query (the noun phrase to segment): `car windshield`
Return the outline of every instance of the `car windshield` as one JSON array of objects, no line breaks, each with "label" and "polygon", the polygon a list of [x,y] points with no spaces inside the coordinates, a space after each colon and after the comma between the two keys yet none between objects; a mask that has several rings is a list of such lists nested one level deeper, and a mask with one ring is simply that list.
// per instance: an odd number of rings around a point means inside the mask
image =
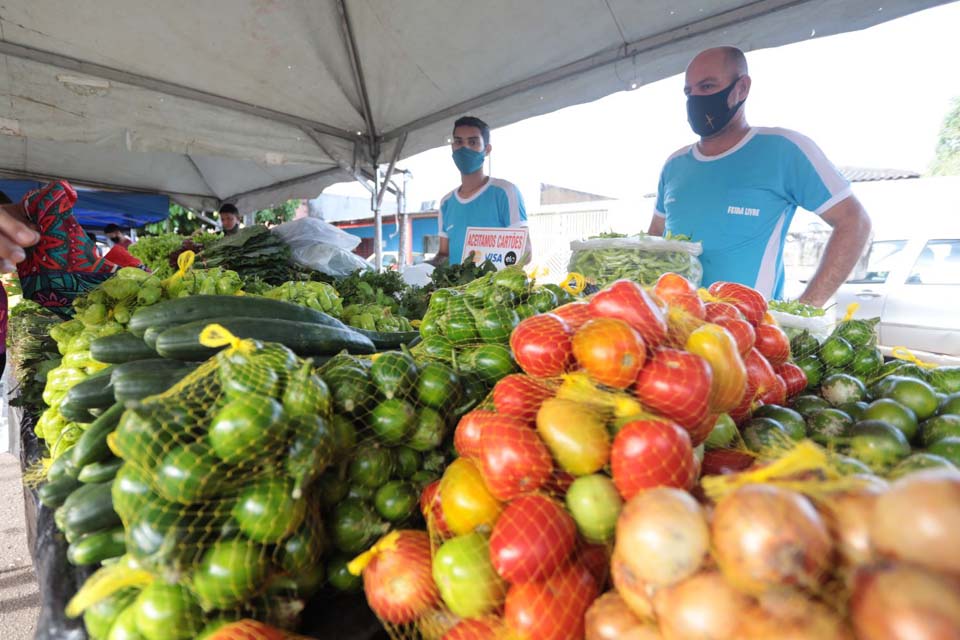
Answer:
[{"label": "car windshield", "polygon": [[877,241],[872,243],[865,260],[861,260],[852,278],[847,282],[858,283],[885,283],[891,270],[907,245],[907,240],[893,240],[891,241]]},{"label": "car windshield", "polygon": [[949,285],[960,284],[960,240],[932,240],[927,243],[913,267],[906,283],[910,284]]}]

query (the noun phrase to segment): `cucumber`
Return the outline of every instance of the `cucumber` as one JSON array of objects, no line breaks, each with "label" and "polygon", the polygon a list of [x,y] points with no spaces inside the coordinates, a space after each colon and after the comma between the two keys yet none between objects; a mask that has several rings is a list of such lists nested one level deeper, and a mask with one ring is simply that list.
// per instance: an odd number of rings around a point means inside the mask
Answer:
[{"label": "cucumber", "polygon": [[89,464],[107,459],[110,453],[107,443],[107,437],[116,427],[124,411],[122,403],[115,403],[91,424],[87,428],[77,441],[71,451],[67,455],[71,455],[72,466],[79,471]]},{"label": "cucumber", "polygon": [[69,421],[84,424],[92,423],[95,419],[86,408],[77,406],[76,404],[69,401],[69,399],[65,399],[61,404],[59,408],[60,414]]},{"label": "cucumber", "polygon": [[94,484],[84,484],[71,493],[55,513],[55,523],[66,535],[68,540],[77,539],[81,536],[121,525],[120,519],[113,508],[111,492],[111,482],[105,482]]},{"label": "cucumber", "polygon": [[72,465],[72,454],[68,453],[58,456],[50,465],[47,470],[47,480],[50,482],[55,482],[63,478],[68,477],[76,479],[79,470]]},{"label": "cucumber", "polygon": [[351,327],[353,330],[370,339],[374,346],[379,350],[397,349],[404,345],[411,346],[414,341],[420,337],[419,331],[401,332],[380,332]]},{"label": "cucumber", "polygon": [[80,482],[76,479],[68,476],[65,476],[56,480],[49,481],[40,486],[38,490],[38,495],[40,503],[49,508],[55,509],[59,507],[64,503],[68,496],[80,486]]},{"label": "cucumber", "polygon": [[104,409],[110,407],[113,403],[113,392],[110,382],[113,367],[108,367],[97,372],[70,388],[66,396],[66,402],[81,409]]},{"label": "cucumber", "polygon": [[348,328],[343,329],[314,323],[277,319],[266,320],[258,317],[216,317],[185,324],[165,330],[157,340],[157,352],[167,358],[183,360],[205,360],[220,350],[200,345],[199,338],[205,327],[213,323],[220,324],[239,338],[250,338],[265,342],[275,342],[283,344],[301,356],[328,355],[335,354],[343,350],[359,354],[372,354],[377,350],[369,339]]},{"label": "cucumber", "polygon": [[324,313],[296,304],[254,296],[203,295],[176,298],[138,309],[133,315],[127,329],[135,335],[143,336],[145,331],[152,326],[164,324],[182,324],[222,317],[245,318],[257,318],[270,321],[281,320],[304,322],[337,328],[345,328],[342,322]]},{"label": "cucumber", "polygon": [[146,344],[143,338],[128,332],[124,332],[98,338],[90,343],[90,355],[97,361],[107,363],[116,364],[156,357],[155,351]]},{"label": "cucumber", "polygon": [[79,566],[97,564],[105,560],[121,556],[125,553],[124,530],[122,526],[81,536],[67,548],[67,559],[72,565]]},{"label": "cucumber", "polygon": [[155,325],[150,327],[143,333],[143,341],[154,353],[156,356],[156,343],[157,339],[162,332],[171,327],[176,326],[176,323],[163,323],[165,324]]},{"label": "cucumber", "polygon": [[77,478],[81,483],[90,484],[109,481],[113,479],[124,461],[118,458],[114,458],[105,461],[90,463],[82,468]]},{"label": "cucumber", "polygon": [[152,359],[125,363],[116,367],[115,372],[111,379],[116,401],[123,403],[134,400],[138,401],[150,396],[164,392],[195,368],[195,365],[173,360],[161,359]]}]

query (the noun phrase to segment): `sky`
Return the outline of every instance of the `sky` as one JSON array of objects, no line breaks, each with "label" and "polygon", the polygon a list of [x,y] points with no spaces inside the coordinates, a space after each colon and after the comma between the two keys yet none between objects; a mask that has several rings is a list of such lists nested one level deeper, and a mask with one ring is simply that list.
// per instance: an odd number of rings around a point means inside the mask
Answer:
[{"label": "sky", "polygon": [[[932,160],[939,130],[953,97],[960,97],[960,75],[952,70],[960,17],[960,2],[954,2],[859,31],[746,53],[753,83],[745,108],[750,124],[794,129],[813,139],[836,165],[926,171]],[[633,201],[655,190],[661,166],[670,153],[696,140],[687,124],[682,74],[638,88],[499,128],[492,132],[491,174],[518,184],[529,209],[535,211],[541,182]],[[437,200],[460,182],[447,146],[414,155],[399,164],[414,175],[408,186],[409,210],[419,210],[423,201]],[[325,193],[366,196],[367,192],[357,184],[332,185]]]}]

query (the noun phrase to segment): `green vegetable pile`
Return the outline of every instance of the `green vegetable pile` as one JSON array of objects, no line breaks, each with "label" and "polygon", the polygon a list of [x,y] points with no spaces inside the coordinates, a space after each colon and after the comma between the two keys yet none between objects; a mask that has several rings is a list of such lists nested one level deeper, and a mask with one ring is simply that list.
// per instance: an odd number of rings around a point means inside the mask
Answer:
[{"label": "green vegetable pile", "polygon": [[458,264],[445,263],[435,268],[430,277],[432,283],[427,287],[432,290],[462,286],[496,271],[496,266],[488,260],[478,265],[469,260]]},{"label": "green vegetable pile", "polygon": [[408,332],[414,330],[408,319],[402,316],[393,314],[388,306],[383,306],[375,304],[352,304],[343,309],[342,320],[351,326],[370,331],[389,332]]},{"label": "green vegetable pile", "polygon": [[672,272],[682,275],[698,287],[702,277],[702,267],[697,257],[700,252],[699,245],[689,242],[689,238],[679,235],[662,238],[643,234],[627,237],[616,234],[605,234],[597,238],[571,243],[572,254],[568,267],[569,272],[582,274],[588,281],[599,286],[605,286],[619,279],[630,279],[651,287],[663,273]]},{"label": "green vegetable pile", "polygon": [[262,295],[268,298],[290,302],[311,308],[340,318],[343,312],[342,300],[336,289],[332,286],[322,282],[300,281],[288,281],[277,287],[265,291]]},{"label": "green vegetable pile", "polygon": [[29,300],[22,300],[10,309],[8,337],[8,362],[14,369],[19,389],[19,395],[10,402],[15,406],[31,407],[37,409],[43,407],[42,392],[48,371],[58,366],[60,362],[60,355],[56,343],[50,334],[50,330],[61,322],[61,318]]},{"label": "green vegetable pile", "polygon": [[771,310],[802,317],[821,317],[825,315],[825,309],[809,305],[796,301],[770,300],[767,307]]},{"label": "green vegetable pile", "polygon": [[224,237],[213,244],[205,247],[199,258],[205,268],[220,267],[236,271],[244,282],[256,278],[273,285],[279,285],[288,280],[291,274],[291,269],[289,265],[291,253],[289,246],[263,226],[256,225],[242,229],[236,234]]},{"label": "green vegetable pile", "polygon": [[174,233],[152,236],[142,236],[129,248],[129,252],[141,261],[149,270],[160,278],[171,276],[175,270],[175,260],[172,266],[169,260],[171,253],[179,250],[184,241],[184,237]]}]

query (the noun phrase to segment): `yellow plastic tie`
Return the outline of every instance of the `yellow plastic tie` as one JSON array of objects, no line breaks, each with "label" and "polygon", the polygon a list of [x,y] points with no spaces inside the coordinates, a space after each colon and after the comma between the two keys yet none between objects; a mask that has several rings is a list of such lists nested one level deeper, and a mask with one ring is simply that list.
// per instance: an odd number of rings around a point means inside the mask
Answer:
[{"label": "yellow plastic tie", "polygon": [[844,322],[852,320],[855,314],[860,306],[858,302],[851,302],[847,307],[846,312],[842,320]]},{"label": "yellow plastic tie", "polygon": [[102,567],[87,579],[81,588],[68,603],[65,609],[66,615],[71,618],[75,618],[82,614],[89,607],[109,597],[121,589],[132,586],[141,587],[149,584],[154,580],[154,576],[149,572],[136,566],[127,559],[130,557],[125,557],[116,563]]},{"label": "yellow plastic tie", "polygon": [[168,286],[184,278],[192,267],[195,261],[195,254],[192,250],[188,250],[181,253],[178,257],[177,263],[178,265],[178,271],[164,281],[164,285]]},{"label": "yellow plastic tie", "polygon": [[897,346],[892,349],[891,354],[894,358],[912,363],[922,368],[930,369],[937,368],[936,364],[920,360],[914,353],[904,346]]},{"label": "yellow plastic tie", "polygon": [[199,339],[200,344],[207,347],[214,348],[225,346],[229,346],[232,350],[247,354],[251,353],[255,348],[254,342],[250,340],[245,340],[236,336],[220,324],[213,323],[205,327],[201,333]]},{"label": "yellow plastic tie", "polygon": [[708,291],[706,288],[700,288],[696,291],[699,297],[703,302],[721,302],[721,300]]},{"label": "yellow plastic tie", "polygon": [[581,274],[576,272],[572,272],[567,275],[567,278],[559,286],[572,295],[577,296],[583,292],[587,285],[586,278]]},{"label": "yellow plastic tie", "polygon": [[362,553],[347,564],[347,569],[350,574],[354,576],[360,576],[370,562],[383,552],[396,550],[399,537],[399,531],[392,531],[382,538],[372,547],[367,551]]}]

